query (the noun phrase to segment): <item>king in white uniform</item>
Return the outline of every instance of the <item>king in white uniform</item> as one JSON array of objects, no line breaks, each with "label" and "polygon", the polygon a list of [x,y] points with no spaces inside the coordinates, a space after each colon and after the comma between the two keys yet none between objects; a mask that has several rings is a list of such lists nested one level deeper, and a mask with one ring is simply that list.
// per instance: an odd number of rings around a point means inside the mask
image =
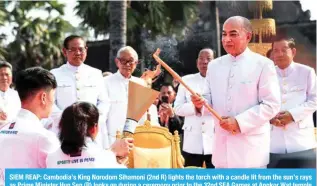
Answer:
[{"label": "king in white uniform", "polygon": [[[277,114],[280,108],[280,96],[278,80],[274,66],[272,61],[265,57],[251,51],[247,48],[252,36],[252,27],[249,20],[240,16],[235,16],[230,18],[224,23],[222,35],[222,42],[224,49],[230,54],[217,58],[209,63],[207,72],[205,89],[203,94],[209,103],[211,103],[215,111],[222,116],[222,120],[215,123],[215,134],[212,161],[216,168],[249,168],[266,167],[269,162],[270,136],[270,125],[269,120]],[[192,96],[192,100],[198,110],[203,106],[204,100],[197,96]]]}]

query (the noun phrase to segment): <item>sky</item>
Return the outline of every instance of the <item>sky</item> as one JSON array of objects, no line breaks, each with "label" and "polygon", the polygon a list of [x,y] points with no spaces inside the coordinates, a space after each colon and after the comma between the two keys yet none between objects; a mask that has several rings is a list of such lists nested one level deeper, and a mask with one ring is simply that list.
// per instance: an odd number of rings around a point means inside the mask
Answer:
[{"label": "sky", "polygon": [[[303,11],[306,11],[308,8],[311,12],[311,20],[317,20],[317,6],[315,5],[316,3],[316,1],[314,0],[300,0],[302,7]],[[315,1],[315,4],[314,2]]]},{"label": "sky", "polygon": [[[71,23],[74,27],[77,27],[80,23],[83,20],[77,16],[76,15],[76,11],[75,13],[74,8],[76,5],[77,1],[75,0],[58,0],[58,1],[63,3],[67,6],[65,8],[65,12],[64,19],[65,19]],[[300,3],[301,1],[303,11],[306,11],[308,8],[311,12],[311,20],[317,20],[317,7],[315,4],[314,6],[314,1],[316,5],[316,0],[304,0],[300,0]],[[6,25],[5,27],[1,28],[0,29],[0,34],[3,33],[4,33],[10,36],[8,38],[4,43],[5,44],[12,42],[14,39],[13,34],[12,36],[11,31],[13,27],[12,25]],[[41,15],[42,18],[43,16],[43,14],[38,12],[38,11],[31,12],[31,15],[37,16],[35,15]],[[105,39],[103,38],[108,36],[99,36],[96,40]],[[91,37],[92,38],[88,38],[88,40],[95,40],[95,38]],[[91,36],[93,36],[93,30],[90,30]]]}]

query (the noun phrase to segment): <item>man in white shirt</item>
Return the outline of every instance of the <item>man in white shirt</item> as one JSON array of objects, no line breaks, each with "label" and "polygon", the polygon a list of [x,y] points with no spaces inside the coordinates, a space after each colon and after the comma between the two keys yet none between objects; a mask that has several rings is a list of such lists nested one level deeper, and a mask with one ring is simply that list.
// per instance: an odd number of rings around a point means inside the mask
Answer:
[{"label": "man in white shirt", "polygon": [[[52,110],[52,107],[54,103],[55,91],[57,83],[53,74],[46,70],[38,67],[34,67],[21,71],[18,75],[16,81],[16,87],[22,103],[22,107],[15,121],[6,125],[0,129],[0,175],[4,175],[5,168],[46,168],[46,160],[48,155],[56,150],[60,147],[60,142],[54,133],[45,129],[41,123],[40,120],[49,116]],[[111,149],[116,156],[121,156],[126,155],[131,145],[132,139],[124,139],[122,140],[118,140],[113,145]],[[0,178],[0,185],[4,184],[4,176]]]},{"label": "man in white shirt", "polygon": [[78,101],[85,101],[96,105],[100,113],[99,123],[100,129],[96,141],[104,148],[109,148],[109,146],[105,123],[109,107],[107,92],[105,90],[102,73],[101,71],[97,69],[84,64],[87,54],[88,47],[87,49],[86,43],[82,37],[74,35],[71,35],[64,40],[63,53],[67,59],[67,63],[58,68],[51,70],[56,78],[57,84],[54,109],[51,117],[54,121],[52,129],[55,133],[59,132],[58,125],[62,111],[70,105]]},{"label": "man in white shirt", "polygon": [[[192,104],[189,91],[184,88],[184,86],[180,85],[178,91],[174,105],[174,110],[177,115],[185,117],[184,125],[183,128],[184,132],[183,145],[183,155],[185,159],[185,166],[191,166],[202,167],[204,161],[207,168],[214,168],[211,161],[212,157],[212,148],[214,132],[214,120],[212,116],[206,111],[205,115],[201,117],[195,116],[195,106]],[[200,50],[198,57],[196,61],[199,72],[195,74],[186,75],[182,78],[184,82],[196,92],[199,94],[202,94],[204,87],[207,68],[209,62],[214,59],[214,55],[212,50],[208,48]]]},{"label": "man in white shirt", "polygon": [[272,130],[271,131],[271,148],[270,152],[274,154],[284,154],[307,151],[313,154],[310,156],[315,156],[316,146],[316,141],[314,133],[314,125],[312,116],[317,107],[316,86],[316,75],[314,69],[304,65],[294,62],[293,60],[296,54],[295,42],[293,38],[280,37],[275,40],[272,45],[273,49],[273,55],[280,86],[282,104],[281,106],[281,110],[271,121]]},{"label": "man in white shirt", "polygon": [[[0,131],[0,174],[3,173],[5,168],[46,168],[46,160],[47,154],[55,150],[59,147],[59,142],[55,134],[45,129],[40,122],[41,119],[48,117],[51,112],[54,101],[54,96],[56,85],[55,77],[48,71],[38,67],[22,70],[18,75],[16,81],[16,88],[21,99],[22,104],[22,108],[19,112],[17,117],[14,122],[5,125]],[[5,181],[3,176],[2,181]],[[1,186],[1,177],[0,179],[0,184]]]},{"label": "man in white shirt", "polygon": [[215,132],[212,159],[213,165],[217,168],[253,168],[266,167],[269,162],[270,138],[270,119],[274,117],[280,110],[280,97],[279,86],[277,77],[273,62],[267,58],[251,51],[247,48],[252,36],[252,26],[249,20],[240,16],[234,16],[226,20],[223,26],[222,37],[222,43],[224,48],[228,54],[211,61],[208,65],[205,88],[203,93],[204,99],[196,95],[191,96],[196,109],[197,114],[204,114],[203,107],[206,98],[208,104],[212,104],[213,109],[221,115],[223,119],[215,121]]},{"label": "man in white shirt", "polygon": [[[145,80],[132,76],[132,75],[138,63],[138,55],[134,49],[129,46],[125,46],[118,51],[115,60],[118,70],[117,72],[111,75],[107,76],[104,80],[105,87],[110,100],[110,108],[107,119],[107,126],[109,142],[110,145],[115,141],[116,137],[116,132],[118,131],[122,133],[126,118],[127,113],[128,97],[128,88],[129,80],[140,84],[146,86]],[[156,106],[152,105],[149,109],[151,124],[158,125],[158,117],[157,110]],[[145,113],[143,117],[140,119],[139,124],[144,124],[144,122],[147,118],[147,113]]]},{"label": "man in white shirt", "polygon": [[10,88],[10,87],[12,83],[12,67],[10,63],[4,61],[0,61],[0,128],[2,127],[1,126],[14,120],[18,113],[21,107],[21,102],[17,92],[14,90]]}]

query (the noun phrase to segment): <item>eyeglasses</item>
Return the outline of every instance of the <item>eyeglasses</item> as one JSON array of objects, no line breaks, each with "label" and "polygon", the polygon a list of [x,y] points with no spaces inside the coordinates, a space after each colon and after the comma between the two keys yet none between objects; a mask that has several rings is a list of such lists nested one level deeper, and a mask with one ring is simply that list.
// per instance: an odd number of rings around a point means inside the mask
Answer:
[{"label": "eyeglasses", "polygon": [[78,52],[82,53],[86,52],[87,48],[88,47],[80,47],[78,48],[71,48],[66,50],[69,52],[75,52],[80,51]]},{"label": "eyeglasses", "polygon": [[126,60],[119,58],[118,59],[122,65],[128,65],[126,64],[133,65],[138,63],[138,61],[136,61],[133,59]]}]

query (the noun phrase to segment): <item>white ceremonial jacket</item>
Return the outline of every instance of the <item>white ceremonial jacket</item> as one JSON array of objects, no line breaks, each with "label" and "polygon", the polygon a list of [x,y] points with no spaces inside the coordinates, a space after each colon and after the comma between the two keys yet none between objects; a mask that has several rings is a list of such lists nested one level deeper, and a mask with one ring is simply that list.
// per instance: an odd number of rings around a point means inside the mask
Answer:
[{"label": "white ceremonial jacket", "polygon": [[206,78],[206,84],[203,95],[218,113],[222,116],[231,116],[236,118],[242,133],[234,135],[220,127],[218,119],[216,120],[215,127],[215,132],[212,161],[216,168],[251,168],[267,166],[269,162],[270,140],[270,125],[269,120],[275,116],[280,110],[280,93],[277,75],[272,61],[265,57],[251,51],[247,48],[243,53],[238,56],[234,57],[229,54],[218,58],[209,63]]},{"label": "white ceremonial jacket", "polygon": [[105,124],[106,118],[109,108],[109,102],[106,90],[105,90],[102,73],[101,71],[95,68],[89,66],[85,64],[83,64],[78,67],[73,66],[68,63],[58,68],[51,71],[54,75],[56,79],[57,83],[57,87],[55,95],[55,103],[52,115],[53,121],[53,125],[52,129],[56,134],[59,131],[58,126],[61,114],[65,108],[78,101],[82,101],[91,103],[97,106],[100,115],[99,118],[99,132],[96,140],[98,144],[102,145],[103,148],[109,148],[108,139],[106,135],[104,138],[104,134],[107,134]]},{"label": "white ceremonial jacket", "polygon": [[314,133],[313,113],[317,110],[316,85],[316,75],[314,69],[298,63],[292,62],[289,67],[283,70],[276,67],[279,80],[282,100],[281,111],[289,111],[295,121],[289,124],[285,128],[276,127],[272,125],[271,128],[271,152],[280,154],[296,152],[316,148],[316,141]]},{"label": "white ceremonial jacket", "polygon": [[[36,115],[29,111],[24,109],[21,109],[17,116],[15,122],[6,124],[3,128],[0,129],[0,175],[4,173],[4,168],[46,168],[46,160],[48,153],[56,150],[59,146],[59,141],[54,133],[45,129]],[[1,178],[0,180],[0,186],[1,184]]]},{"label": "white ceremonial jacket", "polygon": [[13,121],[16,117],[21,108],[21,102],[18,94],[17,91],[14,90],[10,88],[5,92],[2,92],[0,89],[0,111],[2,111],[6,113],[7,115],[7,119],[5,120],[0,120],[0,128],[5,124]]},{"label": "white ceremonial jacket", "polygon": [[[185,117],[183,128],[184,132],[183,145],[183,151],[193,154],[212,154],[212,150],[214,131],[214,121],[213,117],[207,112],[201,117],[196,116],[195,108],[191,100],[191,96],[190,92],[181,85],[180,85],[178,89],[177,95],[174,104],[174,110],[177,115]],[[195,74],[187,75],[182,78],[185,83],[193,90],[197,93],[201,95],[205,84],[205,78],[200,75],[200,72]]]},{"label": "white ceremonial jacket", "polygon": [[[133,76],[130,79],[124,78],[118,70],[117,72],[109,76],[105,77],[104,81],[106,88],[107,94],[109,95],[110,103],[110,109],[107,118],[107,125],[109,141],[109,144],[112,145],[116,139],[116,132],[119,131],[122,133],[126,118],[127,113],[128,99],[128,88],[129,80],[140,84],[145,85],[144,80]],[[154,125],[159,126],[157,108],[153,105],[149,108],[149,112],[151,116],[151,124]],[[145,113],[138,123],[142,126],[148,115]]]},{"label": "white ceremonial jacket", "polygon": [[73,156],[62,153],[64,152],[59,147],[56,151],[49,154],[46,161],[47,167],[48,168],[126,168],[125,166],[117,163],[116,157],[114,153],[112,151],[103,149],[88,137],[85,138],[85,143],[86,145],[82,150],[81,154],[77,156]]}]

